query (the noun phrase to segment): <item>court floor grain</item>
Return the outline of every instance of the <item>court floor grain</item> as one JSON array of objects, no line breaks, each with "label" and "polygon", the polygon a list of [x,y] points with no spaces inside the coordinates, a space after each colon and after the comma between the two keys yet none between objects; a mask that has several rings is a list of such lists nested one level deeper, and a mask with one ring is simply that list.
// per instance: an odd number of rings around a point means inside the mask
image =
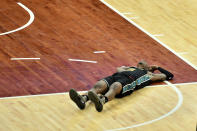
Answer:
[{"label": "court floor grain", "polygon": [[[178,2],[153,0],[152,2],[145,0],[138,1],[126,0],[89,0],[85,1],[75,0],[49,0],[35,1],[25,0],[18,1],[2,0],[0,7],[0,96],[0,129],[5,131],[10,130],[118,130],[162,130],[183,131],[196,129],[197,115],[197,106],[195,105],[197,90],[197,72],[196,53],[197,49],[196,38],[196,27],[197,17],[194,15],[197,8],[195,0],[188,1],[182,0]],[[96,112],[92,103],[87,103],[86,110],[81,111],[70,101],[67,91],[72,88],[74,88],[79,91],[85,91],[91,88],[97,80],[113,73],[117,66],[126,65],[135,66],[138,61],[144,59],[150,64],[154,64],[159,65],[171,71],[175,76],[174,80],[164,83],[158,83],[135,92],[130,96],[121,99],[117,99],[105,105],[102,113]]]}]

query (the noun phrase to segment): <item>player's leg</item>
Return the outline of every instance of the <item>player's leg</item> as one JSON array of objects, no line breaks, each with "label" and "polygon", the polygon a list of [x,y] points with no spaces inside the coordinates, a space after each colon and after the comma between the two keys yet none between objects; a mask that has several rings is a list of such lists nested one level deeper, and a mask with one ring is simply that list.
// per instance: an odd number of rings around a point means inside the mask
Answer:
[{"label": "player's leg", "polygon": [[105,94],[105,98],[106,98],[108,99],[105,101],[110,101],[115,98],[116,95],[120,94],[120,93],[122,89],[122,84],[119,82],[114,82],[110,87],[109,91]]},{"label": "player's leg", "polygon": [[[72,89],[69,91],[69,95],[71,99],[72,100],[73,100],[80,109],[84,109],[85,108],[85,104],[89,99],[87,93],[87,92],[81,95],[74,89]],[[90,91],[96,93],[96,94],[101,93],[101,94],[107,91],[108,87],[107,88],[107,84],[105,80],[101,80],[99,81],[95,84],[93,88],[90,89]]]},{"label": "player's leg", "polygon": [[122,88],[122,84],[119,82],[114,82],[110,87],[107,93],[103,96],[102,95],[100,96],[95,93],[91,91],[88,92],[88,96],[91,101],[95,104],[95,107],[98,112],[101,112],[103,108],[103,106],[106,102],[110,101],[115,98],[115,96],[121,92]]},{"label": "player's leg", "polygon": [[[99,81],[94,85],[95,86],[88,91],[90,91],[94,92],[96,94],[103,94],[108,90],[108,86],[106,81],[104,79]],[[82,95],[87,96],[88,96],[88,92],[87,92]]]}]

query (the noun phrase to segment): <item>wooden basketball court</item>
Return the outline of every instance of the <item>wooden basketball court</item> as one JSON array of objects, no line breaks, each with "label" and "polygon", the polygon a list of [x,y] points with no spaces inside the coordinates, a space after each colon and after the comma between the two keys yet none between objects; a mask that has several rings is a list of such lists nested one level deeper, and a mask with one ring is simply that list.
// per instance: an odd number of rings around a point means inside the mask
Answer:
[{"label": "wooden basketball court", "polygon": [[[196,24],[197,20],[195,13],[197,10],[197,2],[193,0],[170,1],[144,0],[137,1],[127,0],[88,0],[84,1],[76,0],[45,0],[39,1],[23,0],[19,1],[13,0],[3,0],[0,5],[0,98],[0,130],[4,131],[41,130],[99,130],[112,131],[121,130],[142,131],[140,130],[155,131],[159,130],[162,131],[191,131],[196,130],[197,116],[197,107],[195,104],[197,100],[197,54],[196,56],[197,47],[196,40],[197,28]],[[86,104],[86,109],[82,111],[78,109],[74,103],[70,100],[67,92],[72,88],[74,88],[79,91],[86,91],[92,87],[96,81],[113,73],[117,66],[128,65],[134,66],[142,59],[146,60],[150,64],[159,65],[171,71],[175,76],[172,81],[156,84],[137,91],[131,95],[122,99],[116,99],[106,104],[103,111],[99,113],[95,110],[94,105],[90,102]]]}]

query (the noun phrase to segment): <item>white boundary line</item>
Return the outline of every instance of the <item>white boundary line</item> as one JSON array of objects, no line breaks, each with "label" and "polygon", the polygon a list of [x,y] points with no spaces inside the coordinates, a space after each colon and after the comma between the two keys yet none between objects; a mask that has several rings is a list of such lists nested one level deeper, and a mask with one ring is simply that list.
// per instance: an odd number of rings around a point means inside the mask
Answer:
[{"label": "white boundary line", "polygon": [[[53,93],[45,94],[33,95],[19,96],[3,97],[1,97],[0,100],[7,99],[23,98],[34,97],[41,96],[46,96],[55,95],[59,95],[68,94],[68,92],[65,92],[61,93]],[[153,86],[146,86],[145,88],[155,87],[168,86],[166,85],[157,85]],[[81,93],[86,92],[88,91],[79,91]]]},{"label": "white boundary line", "polygon": [[86,60],[74,59],[68,59],[69,61],[82,62],[95,63],[97,63],[97,61],[92,61]]},{"label": "white boundary line", "polygon": [[180,55],[170,48],[165,44],[162,42],[157,38],[148,32],[140,26],[130,19],[124,15],[122,14],[116,9],[109,4],[103,0],[100,0],[100,1],[115,12],[117,13],[122,17],[132,24],[145,33],[153,39],[159,43],[167,49],[169,50],[185,62],[191,66],[196,70],[197,70],[197,67],[193,64]]},{"label": "white boundary line", "polygon": [[27,22],[29,23],[27,23],[21,27],[18,28],[14,30],[3,33],[0,33],[0,37],[2,35],[6,35],[11,33],[16,32],[25,28],[29,26],[34,20],[34,16],[33,12],[26,7],[26,6],[19,2],[17,4],[27,11],[29,13],[30,17],[29,21]]},{"label": "white boundary line", "polygon": [[182,83],[172,84],[176,86],[179,85],[186,85],[197,84],[197,82],[191,82],[189,83]]},{"label": "white boundary line", "polygon": [[[197,84],[197,82],[192,82],[188,83],[183,83],[171,84],[175,86],[188,85]],[[169,85],[151,85],[153,86],[148,86],[145,88],[156,87],[165,87]]]},{"label": "white boundary line", "polygon": [[[19,96],[4,97],[1,97],[0,100],[7,99],[23,98],[30,97],[44,96],[57,95],[61,95],[68,94],[68,92],[65,92],[61,93],[55,93],[43,94],[33,95]],[[180,85],[188,85],[197,84],[197,82],[193,82],[189,83],[183,83],[171,84],[175,86]],[[144,88],[158,87],[165,87],[170,85],[150,85],[152,86],[147,86]],[[88,91],[79,91],[81,93],[86,92]]]},{"label": "white boundary line", "polygon": [[[4,97],[0,98],[0,100],[12,99],[23,98],[35,97],[44,96],[48,96],[59,95],[63,95],[68,94],[68,92],[65,92],[61,93],[55,93],[45,94],[33,95],[19,96],[8,97]],[[82,93],[86,92],[88,91],[79,91],[77,92]]]},{"label": "white boundary line", "polygon": [[178,102],[177,104],[172,110],[165,114],[155,119],[142,123],[126,127],[114,129],[106,130],[104,131],[115,131],[129,129],[145,125],[150,124],[152,123],[160,120],[163,119],[172,114],[179,109],[183,102],[183,98],[182,94],[179,89],[174,86],[174,85],[167,81],[164,82],[173,89],[177,94],[178,98]]},{"label": "white boundary line", "polygon": [[9,60],[40,60],[40,58],[12,58]]}]

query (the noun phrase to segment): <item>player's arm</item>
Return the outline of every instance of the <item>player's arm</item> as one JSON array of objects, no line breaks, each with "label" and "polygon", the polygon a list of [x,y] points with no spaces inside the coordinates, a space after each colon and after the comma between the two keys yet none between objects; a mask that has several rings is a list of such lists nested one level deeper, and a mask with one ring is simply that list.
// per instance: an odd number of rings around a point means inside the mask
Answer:
[{"label": "player's arm", "polygon": [[159,68],[157,67],[159,66],[153,65],[148,67],[148,71],[153,72]]},{"label": "player's arm", "polygon": [[119,67],[117,68],[117,72],[121,72],[126,71],[131,67],[124,66]]},{"label": "player's arm", "polygon": [[173,79],[174,75],[170,72],[163,68],[159,67],[156,69],[158,70],[162,73],[166,75],[166,80],[170,80]]},{"label": "player's arm", "polygon": [[149,76],[151,81],[162,81],[166,80],[166,75],[162,73],[156,74],[149,72],[151,73],[148,73]]},{"label": "player's arm", "polygon": [[173,74],[166,70],[160,67],[158,67],[154,70],[158,70],[162,73],[156,74],[155,74],[151,72],[148,73],[151,78],[152,81],[159,81],[170,80],[175,76]]}]

